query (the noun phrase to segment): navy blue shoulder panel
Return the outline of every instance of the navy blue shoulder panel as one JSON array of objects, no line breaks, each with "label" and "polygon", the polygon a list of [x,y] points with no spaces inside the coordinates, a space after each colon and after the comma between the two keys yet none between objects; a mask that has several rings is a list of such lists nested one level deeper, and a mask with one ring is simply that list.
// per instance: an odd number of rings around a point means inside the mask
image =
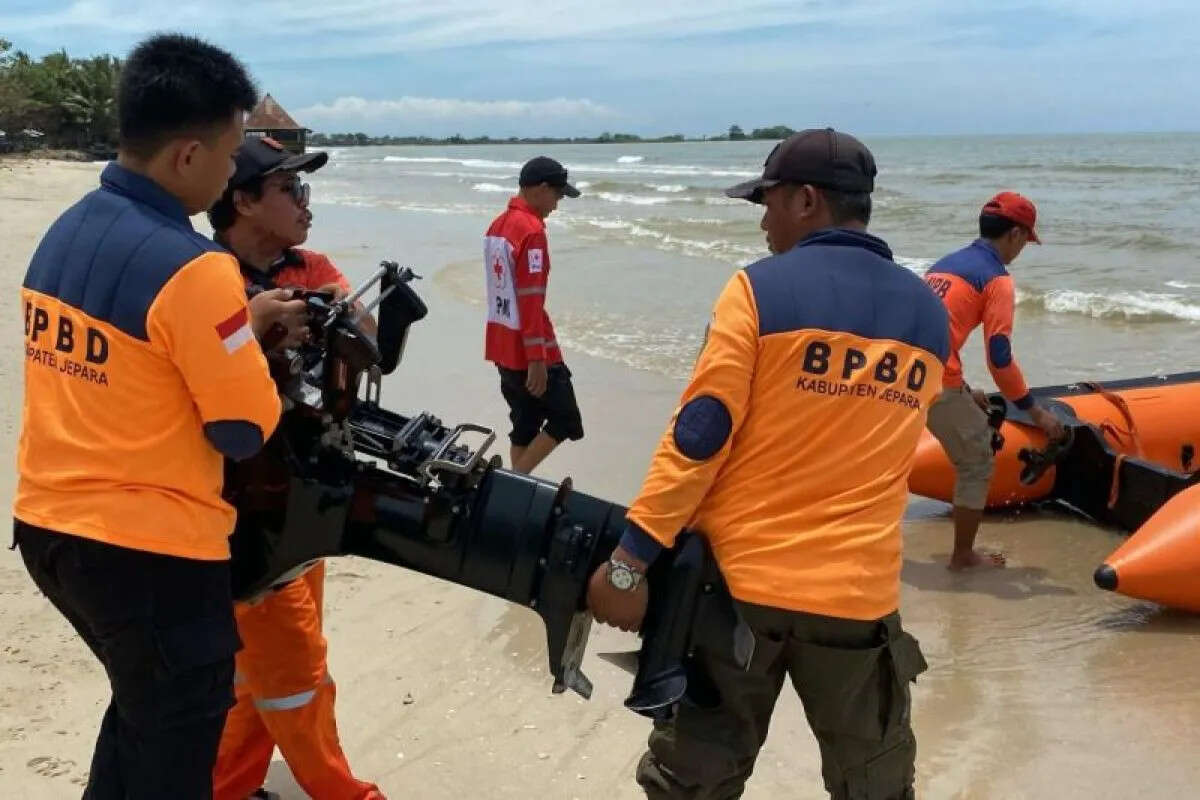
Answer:
[{"label": "navy blue shoulder panel", "polygon": [[27,288],[54,297],[100,321],[104,321],[135,338],[147,340],[146,322],[149,309],[164,285],[185,265],[206,251],[223,251],[222,247],[148,205],[102,188],[89,193],[60,217],[47,232],[34,255],[23,285]]},{"label": "navy blue shoulder panel", "polygon": [[932,353],[944,362],[949,356],[948,312],[920,277],[893,262],[886,248],[855,246],[851,243],[825,243],[814,241],[756,263],[746,268],[755,297],[762,335],[809,329],[849,333],[871,339],[889,339],[904,342]]},{"label": "navy blue shoulder panel", "polygon": [[931,266],[927,274],[947,274],[954,275],[966,281],[978,292],[982,292],[989,282],[995,278],[1008,274],[1006,269],[996,254],[987,245],[978,241],[944,257]]}]

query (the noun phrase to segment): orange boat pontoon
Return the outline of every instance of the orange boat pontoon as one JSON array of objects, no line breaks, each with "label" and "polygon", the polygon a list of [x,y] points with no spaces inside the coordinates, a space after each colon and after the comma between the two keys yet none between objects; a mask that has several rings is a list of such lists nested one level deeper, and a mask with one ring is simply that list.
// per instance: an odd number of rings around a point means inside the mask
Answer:
[{"label": "orange boat pontoon", "polygon": [[[1082,383],[1033,389],[1033,395],[1060,418],[1068,432],[1066,441],[1051,443],[1027,416],[998,395],[988,397],[996,411],[994,422],[1003,441],[995,454],[996,463],[986,507],[996,509],[1035,503],[1056,503],[1097,522],[1134,533],[1095,570],[1094,581],[1100,588],[1200,613],[1200,472],[1192,472],[1200,431],[1200,371],[1098,384]],[[950,502],[954,487],[954,471],[936,439],[926,432],[919,444],[908,486],[913,493]]]},{"label": "orange boat pontoon", "polygon": [[[1101,434],[1102,444],[1119,456],[1138,458],[1171,471],[1190,472],[1200,439],[1200,385],[1200,372],[1110,382],[1102,386],[1094,383],[1079,383],[1035,388],[1032,395],[1055,412],[1069,429],[1089,424]],[[1029,455],[1047,449],[1046,437],[1025,414],[996,394],[988,398],[1005,412],[999,431],[1005,441],[996,455],[996,464],[987,500],[989,510],[1055,499],[1061,481],[1071,482],[1072,475],[1060,476],[1060,472],[1082,466],[1069,459],[1055,461],[1032,483],[1022,483],[1021,476],[1030,469]],[[926,430],[918,447],[909,481],[910,492],[950,503],[955,483],[954,470],[937,440]]]}]

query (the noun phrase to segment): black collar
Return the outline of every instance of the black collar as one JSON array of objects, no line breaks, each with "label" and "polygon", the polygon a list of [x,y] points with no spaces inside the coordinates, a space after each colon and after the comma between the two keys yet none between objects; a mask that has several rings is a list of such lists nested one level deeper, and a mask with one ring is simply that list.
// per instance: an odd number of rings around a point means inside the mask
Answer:
[{"label": "black collar", "polygon": [[240,271],[251,285],[264,289],[272,289],[277,288],[274,278],[286,267],[302,265],[304,260],[300,253],[294,248],[287,248],[281,257],[274,262],[264,271],[242,260],[223,237],[216,236],[215,240],[237,258]]}]

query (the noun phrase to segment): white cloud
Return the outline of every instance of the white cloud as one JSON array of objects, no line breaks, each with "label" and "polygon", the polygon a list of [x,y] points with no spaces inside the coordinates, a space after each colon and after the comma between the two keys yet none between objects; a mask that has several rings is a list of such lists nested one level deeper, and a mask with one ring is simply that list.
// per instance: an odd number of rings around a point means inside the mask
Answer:
[{"label": "white cloud", "polygon": [[306,125],[327,125],[342,126],[356,123],[388,121],[426,121],[435,120],[551,118],[562,119],[587,117],[594,118],[611,116],[616,113],[606,106],[587,99],[558,98],[547,100],[491,100],[483,101],[466,99],[404,96],[396,99],[379,99],[371,100],[355,96],[342,96],[328,103],[320,103],[298,110],[294,116],[304,120]]},{"label": "white cloud", "polygon": [[[340,58],[519,43],[557,45],[573,41],[636,42],[675,42],[689,36],[761,32],[805,24],[829,32],[831,50],[855,44],[854,31],[870,32],[873,46],[895,54],[937,32],[952,35],[992,22],[991,9],[973,10],[959,0],[737,0],[557,0],[449,0],[436,5],[423,0],[346,0],[334,5],[313,0],[269,0],[255,4],[255,20],[248,26],[242,0],[184,0],[171,5],[170,22],[164,26],[161,0],[48,0],[20,13],[0,9],[0,29],[11,39],[25,33],[57,38],[67,31],[86,31],[90,40],[101,42],[107,35],[125,40],[167,27],[191,32],[223,42],[254,42],[253,58]],[[1124,0],[1044,0],[1013,11],[1026,19],[1025,28],[1063,26],[1062,14],[1087,22],[1077,34],[1087,36],[1088,29],[1153,27],[1159,39],[1195,41],[1195,24],[1200,17],[1195,0],[1157,0],[1152,4],[1131,4]],[[1017,28],[1011,35],[1018,41],[1025,31]],[[803,64],[807,54],[802,50],[794,55]]]},{"label": "white cloud", "polygon": [[610,108],[587,99],[560,98],[537,101],[513,100],[493,100],[485,101],[451,98],[418,97],[406,96],[396,99],[370,100],[354,96],[342,96],[330,103],[315,104],[299,111],[306,116],[354,116],[365,119],[402,114],[428,118],[471,117],[510,117],[531,115],[560,116],[605,116],[614,113]]},{"label": "white cloud", "polygon": [[[284,102],[299,120],[317,129],[343,126],[376,132],[419,129],[433,133],[473,122],[488,133],[586,132],[598,117],[643,133],[678,127],[692,134],[758,116],[771,123],[811,114],[844,113],[885,129],[916,130],[927,116],[989,130],[977,108],[981,89],[993,91],[992,118],[1018,109],[1016,119],[1029,120],[1032,95],[1051,120],[1057,108],[1078,107],[1139,119],[1148,113],[1191,128],[1197,113],[1182,79],[1200,66],[1200,3],[1195,0],[1031,0],[1001,8],[954,0],[650,0],[347,0],[259,0],[248,23],[245,0],[175,0],[164,17],[162,0],[0,0],[0,34],[35,55],[65,46],[73,56],[96,52],[123,53],[142,36],[166,28],[205,37],[242,57],[262,87]],[[556,97],[560,99],[480,101],[462,97]],[[362,99],[384,92],[396,99]],[[580,98],[595,97],[620,111]]]},{"label": "white cloud", "polygon": [[[559,0],[550,6],[542,0],[455,0],[438,5],[419,0],[345,0],[335,6],[311,0],[272,0],[255,4],[255,19],[261,21],[262,30],[254,32],[265,39],[285,32],[288,36],[325,32],[355,35],[405,48],[447,47],[499,41],[560,41],[566,38],[647,33],[651,38],[742,29],[761,25],[784,24],[828,16],[842,5],[834,0],[813,0],[807,3],[781,3],[774,0],[654,0]],[[0,14],[0,29],[11,33],[79,26],[116,32],[149,32],[163,27],[159,0],[76,0],[40,4],[38,12]],[[214,34],[247,33],[244,3],[231,0],[209,0],[205,2],[185,2],[173,4],[170,26]]]}]

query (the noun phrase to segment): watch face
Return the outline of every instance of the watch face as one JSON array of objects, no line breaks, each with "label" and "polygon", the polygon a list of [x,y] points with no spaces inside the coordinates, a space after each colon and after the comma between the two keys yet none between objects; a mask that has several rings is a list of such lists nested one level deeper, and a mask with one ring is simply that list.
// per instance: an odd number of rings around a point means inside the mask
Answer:
[{"label": "watch face", "polygon": [[633,584],[633,575],[628,569],[620,567],[614,567],[610,569],[609,580],[615,588],[622,590],[629,590]]}]

